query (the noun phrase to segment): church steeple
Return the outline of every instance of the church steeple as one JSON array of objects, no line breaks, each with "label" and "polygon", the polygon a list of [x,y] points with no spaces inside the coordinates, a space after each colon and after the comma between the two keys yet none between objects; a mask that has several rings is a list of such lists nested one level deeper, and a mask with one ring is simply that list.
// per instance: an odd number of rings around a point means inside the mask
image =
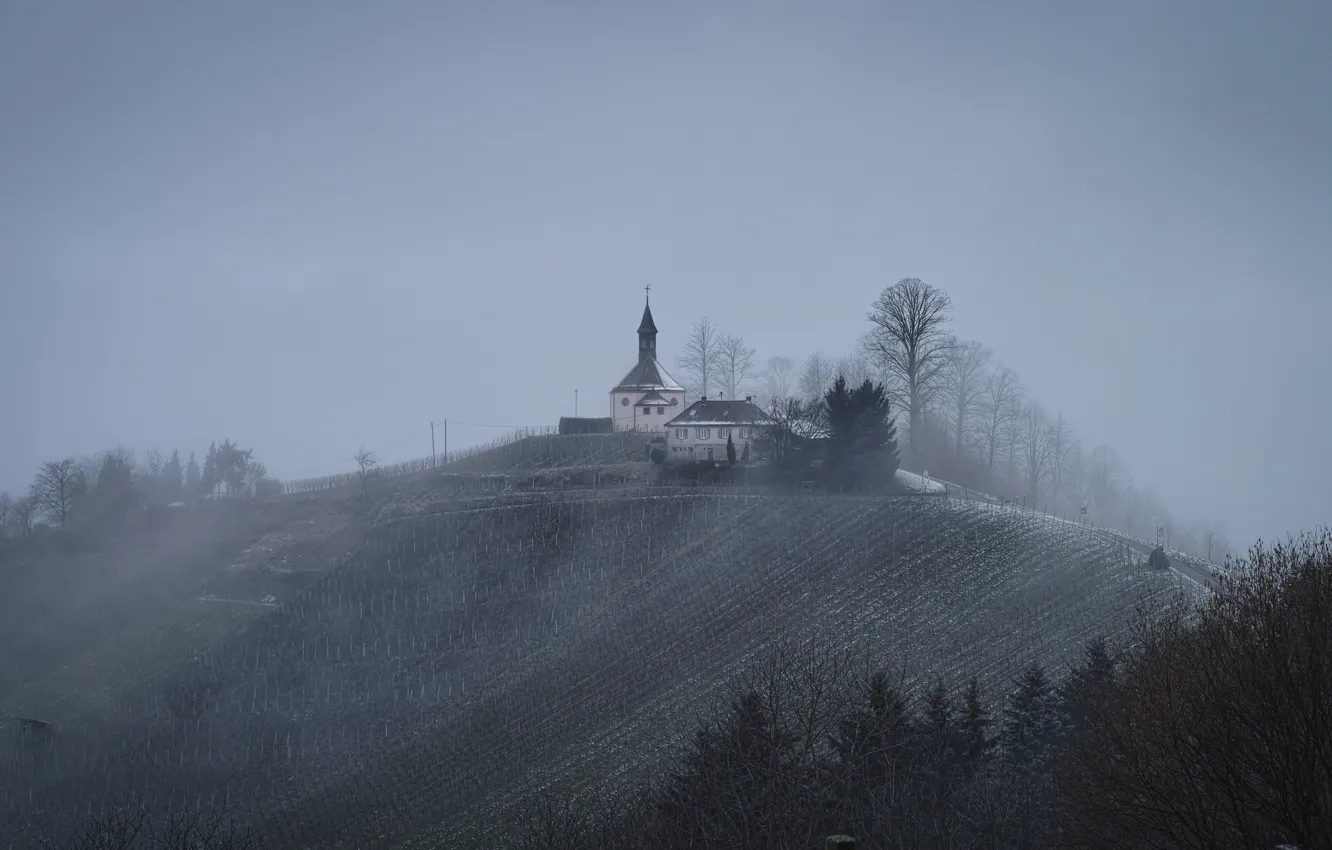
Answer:
[{"label": "church steeple", "polygon": [[645,307],[637,333],[639,337],[639,360],[656,359],[656,340],[657,330],[650,309],[650,284],[645,287]]}]

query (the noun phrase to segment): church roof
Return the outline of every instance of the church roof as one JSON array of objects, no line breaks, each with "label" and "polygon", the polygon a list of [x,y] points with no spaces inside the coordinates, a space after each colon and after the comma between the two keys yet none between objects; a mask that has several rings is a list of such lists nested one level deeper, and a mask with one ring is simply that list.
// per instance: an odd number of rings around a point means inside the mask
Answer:
[{"label": "church roof", "polygon": [[650,309],[650,304],[645,303],[645,307],[641,322],[637,332],[641,334],[646,333],[656,334],[658,332],[653,319]]},{"label": "church roof", "polygon": [[[613,390],[618,391],[654,390],[661,391],[684,391],[682,387],[669,375],[655,358],[644,356]],[[646,318],[650,321],[650,314]]]}]

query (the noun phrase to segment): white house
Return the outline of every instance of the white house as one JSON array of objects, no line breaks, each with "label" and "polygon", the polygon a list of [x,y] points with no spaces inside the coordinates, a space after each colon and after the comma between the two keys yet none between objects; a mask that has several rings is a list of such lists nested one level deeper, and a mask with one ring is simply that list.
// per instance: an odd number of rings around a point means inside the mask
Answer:
[{"label": "white house", "polygon": [[650,304],[646,303],[638,331],[638,362],[610,393],[610,407],[614,430],[661,431],[674,414],[684,408],[685,390],[666,372],[657,359],[656,341],[657,331],[650,309]]},{"label": "white house", "polygon": [[766,420],[764,412],[748,397],[743,400],[709,400],[705,397],[690,405],[669,421],[666,428],[667,462],[712,461],[725,461],[728,436],[735,445],[737,458],[741,457],[747,444],[752,445],[761,436],[758,432]]}]

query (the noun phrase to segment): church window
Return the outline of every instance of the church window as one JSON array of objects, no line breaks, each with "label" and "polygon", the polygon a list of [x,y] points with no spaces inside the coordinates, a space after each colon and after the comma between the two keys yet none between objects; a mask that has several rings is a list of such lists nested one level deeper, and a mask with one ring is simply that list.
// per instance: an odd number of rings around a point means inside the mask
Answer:
[{"label": "church window", "polygon": [[630,404],[630,400],[626,397],[622,397],[621,401],[621,405],[623,406],[627,406]]}]

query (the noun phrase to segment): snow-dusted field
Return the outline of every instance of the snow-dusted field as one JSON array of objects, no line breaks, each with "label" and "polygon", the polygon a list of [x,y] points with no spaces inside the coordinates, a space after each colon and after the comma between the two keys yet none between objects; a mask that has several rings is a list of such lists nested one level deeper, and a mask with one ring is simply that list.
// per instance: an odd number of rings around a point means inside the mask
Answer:
[{"label": "snow-dusted field", "polygon": [[820,635],[870,649],[914,678],[941,672],[955,688],[974,674],[996,695],[1034,657],[1058,668],[1075,657],[1087,638],[1123,630],[1139,606],[1152,607],[1199,589],[1173,573],[1152,572],[1091,529],[950,499],[722,494],[582,495],[564,499],[475,501],[456,511],[401,517],[380,524],[348,562],[172,677],[151,681],[81,727],[66,729],[56,749],[0,763],[0,834],[75,822],[87,811],[133,798],[159,808],[227,799],[306,846],[366,848],[464,842],[458,831],[502,822],[537,787],[606,791],[655,769],[731,682],[779,636]]},{"label": "snow-dusted field", "polygon": [[910,492],[921,494],[938,495],[945,495],[949,492],[947,487],[939,481],[928,478],[918,474],[899,469],[896,473],[896,480]]}]

